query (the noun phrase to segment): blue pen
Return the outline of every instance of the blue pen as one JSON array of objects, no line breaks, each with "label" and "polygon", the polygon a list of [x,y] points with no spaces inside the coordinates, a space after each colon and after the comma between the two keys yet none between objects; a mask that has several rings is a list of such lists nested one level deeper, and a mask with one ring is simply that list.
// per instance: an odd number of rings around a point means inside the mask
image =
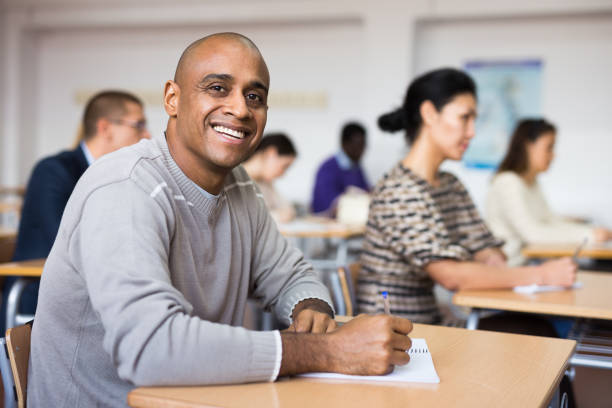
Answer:
[{"label": "blue pen", "polygon": [[390,315],[390,305],[387,291],[382,291],[381,294],[383,298],[384,308],[384,310],[385,314]]},{"label": "blue pen", "polygon": [[578,257],[581,251],[587,243],[588,241],[588,237],[585,237],[581,244],[576,248],[572,258],[575,263],[578,263]]}]

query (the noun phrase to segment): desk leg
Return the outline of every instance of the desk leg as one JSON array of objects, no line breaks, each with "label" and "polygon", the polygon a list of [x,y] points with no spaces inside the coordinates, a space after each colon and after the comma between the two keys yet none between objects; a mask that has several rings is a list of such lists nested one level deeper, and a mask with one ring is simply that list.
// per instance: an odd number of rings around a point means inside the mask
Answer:
[{"label": "desk leg", "polygon": [[548,408],[568,408],[569,401],[568,396],[565,392],[561,394],[560,387],[557,387],[557,388],[548,406]]},{"label": "desk leg", "polygon": [[345,267],[349,265],[347,265],[348,257],[348,240],[346,239],[341,239],[338,245],[336,261],[337,267]]},{"label": "desk leg", "polygon": [[612,357],[608,356],[595,355],[579,354],[575,354],[571,357],[569,362],[571,366],[579,366],[612,370]]},{"label": "desk leg", "polygon": [[347,312],[341,285],[337,270],[331,270],[328,276],[329,285],[331,290],[332,297],[335,304],[335,310],[337,315],[346,315],[346,311]]},{"label": "desk leg", "polygon": [[480,312],[480,309],[474,308],[471,311],[466,323],[466,328],[469,330],[474,330],[478,328]]},{"label": "desk leg", "polygon": [[5,323],[6,321],[6,329],[14,327],[17,323],[16,321],[19,303],[21,296],[27,285],[35,280],[27,278],[21,277],[15,281],[10,290],[7,301],[6,310]]},{"label": "desk leg", "polygon": [[261,326],[258,330],[265,331],[269,331],[274,330],[274,325],[273,316],[271,312],[267,312],[262,310],[260,311],[261,315]]}]

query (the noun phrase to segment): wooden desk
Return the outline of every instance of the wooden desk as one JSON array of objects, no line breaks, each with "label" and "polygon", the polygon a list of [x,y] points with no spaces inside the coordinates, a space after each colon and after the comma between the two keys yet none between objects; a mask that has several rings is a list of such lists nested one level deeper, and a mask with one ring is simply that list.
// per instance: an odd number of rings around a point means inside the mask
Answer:
[{"label": "wooden desk", "polygon": [[[569,256],[569,257],[573,256],[577,246],[577,244],[536,244],[526,246],[522,251],[522,255],[526,258],[552,258]],[[579,257],[604,260],[608,260],[612,259],[612,244],[607,243],[605,244],[591,244],[587,246],[580,251]]]},{"label": "wooden desk", "polygon": [[[577,281],[582,282],[583,287],[572,290],[526,294],[517,293],[512,290],[467,290],[457,292],[453,298],[453,304],[461,306],[466,306],[472,308],[467,324],[467,329],[477,329],[480,311],[484,309],[490,309],[549,315],[567,316],[575,318],[598,319],[612,321],[612,297],[610,293],[612,289],[612,275],[598,272],[588,272],[582,271],[577,274]],[[600,349],[602,354],[608,354],[609,356],[594,357],[588,356],[574,356],[571,364],[593,367],[612,369],[612,347],[608,346]],[[588,348],[579,343],[578,349]]]},{"label": "wooden desk", "polygon": [[4,240],[5,239],[16,239],[17,233],[16,229],[12,229],[1,227],[0,228],[0,239]]},{"label": "wooden desk", "polygon": [[348,239],[354,237],[363,235],[365,231],[365,226],[354,226],[342,224],[328,218],[318,217],[304,217],[288,223],[279,224],[279,230],[284,237],[307,238],[333,238]]},{"label": "wooden desk", "polygon": [[11,276],[34,277],[41,277],[42,273],[44,267],[45,259],[38,259],[36,260],[31,260],[27,261],[15,262],[4,263],[0,264],[0,276]]},{"label": "wooden desk", "polygon": [[577,273],[577,281],[582,282],[584,287],[574,290],[529,294],[523,294],[508,290],[466,290],[457,292],[452,299],[455,305],[478,308],[566,316],[612,320],[612,275],[603,273],[582,271]]},{"label": "wooden desk", "polygon": [[34,317],[30,315],[22,315],[18,314],[18,305],[22,294],[27,285],[34,281],[34,278],[40,278],[44,267],[45,259],[37,259],[28,261],[4,263],[0,265],[0,276],[17,276],[18,278],[13,284],[8,294],[6,310],[5,320],[7,329],[26,322]]},{"label": "wooden desk", "polygon": [[441,380],[440,384],[382,384],[342,383],[302,378],[282,379],[274,383],[219,386],[137,388],[128,395],[128,404],[134,408],[243,407],[329,407],[340,408],[417,406],[422,407],[462,407],[489,406],[502,407],[527,406],[531,407],[544,406],[549,401],[563,374],[568,360],[575,347],[575,341],[547,338],[415,324],[412,336],[426,338],[436,369]]}]

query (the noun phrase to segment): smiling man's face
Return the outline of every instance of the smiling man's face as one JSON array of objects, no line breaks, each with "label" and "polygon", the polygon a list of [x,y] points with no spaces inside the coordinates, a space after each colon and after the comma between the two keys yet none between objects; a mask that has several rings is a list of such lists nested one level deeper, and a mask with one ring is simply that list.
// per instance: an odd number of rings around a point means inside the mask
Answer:
[{"label": "smiling man's face", "polygon": [[165,98],[166,109],[174,123],[173,132],[170,125],[169,145],[178,164],[188,176],[193,179],[190,174],[205,172],[224,176],[248,157],[260,142],[267,119],[267,98],[269,83],[269,75],[266,65],[258,51],[239,39],[222,37],[209,39],[193,49],[185,60],[175,82],[170,80],[166,85]]}]

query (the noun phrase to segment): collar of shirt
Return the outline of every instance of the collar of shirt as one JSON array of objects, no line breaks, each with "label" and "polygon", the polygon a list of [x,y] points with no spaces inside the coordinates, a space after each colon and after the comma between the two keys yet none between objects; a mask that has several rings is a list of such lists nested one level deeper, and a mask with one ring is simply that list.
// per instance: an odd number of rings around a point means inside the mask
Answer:
[{"label": "collar of shirt", "polygon": [[87,147],[86,143],[84,141],[80,141],[80,146],[85,156],[87,162],[89,166],[95,161],[95,159],[88,148]]},{"label": "collar of shirt", "polygon": [[[205,198],[210,199],[218,198],[220,196],[218,195],[214,195],[208,192],[202,188],[186,176],[181,170],[181,172],[185,177],[191,181],[196,188]],[[164,138],[167,140],[166,132],[164,130]]]},{"label": "collar of shirt", "polygon": [[214,195],[208,192],[191,180],[190,180],[197,189],[199,191],[200,191],[205,198],[211,199],[219,197],[219,195]]},{"label": "collar of shirt", "polygon": [[343,150],[341,150],[335,155],[336,161],[337,161],[340,168],[344,170],[349,170],[354,167],[357,167],[357,164],[353,162]]}]

